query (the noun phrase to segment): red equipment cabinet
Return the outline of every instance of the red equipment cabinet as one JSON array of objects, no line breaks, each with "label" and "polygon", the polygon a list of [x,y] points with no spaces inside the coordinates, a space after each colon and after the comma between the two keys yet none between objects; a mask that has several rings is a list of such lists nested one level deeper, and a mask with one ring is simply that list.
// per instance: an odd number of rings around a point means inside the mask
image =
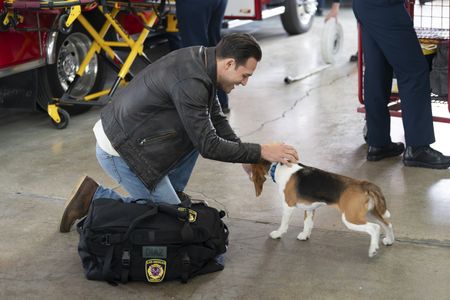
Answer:
[{"label": "red equipment cabinet", "polygon": [[[405,3],[406,8],[412,17],[415,29],[418,37],[421,43],[434,44],[445,43],[450,46],[450,39],[449,35],[450,29],[450,4],[448,0],[436,0],[419,3],[414,0],[410,0]],[[450,95],[437,95],[431,94],[433,114],[433,120],[439,122],[450,123]],[[364,104],[364,99],[363,95],[364,87],[364,70],[363,53],[361,35],[360,29],[358,32],[358,96],[360,104]],[[388,106],[391,116],[401,117],[401,100],[394,84],[393,89]],[[363,105],[356,110],[359,112],[366,113]],[[450,67],[450,50],[449,52],[448,63],[448,67]],[[450,86],[450,80],[448,80],[448,86]]]}]

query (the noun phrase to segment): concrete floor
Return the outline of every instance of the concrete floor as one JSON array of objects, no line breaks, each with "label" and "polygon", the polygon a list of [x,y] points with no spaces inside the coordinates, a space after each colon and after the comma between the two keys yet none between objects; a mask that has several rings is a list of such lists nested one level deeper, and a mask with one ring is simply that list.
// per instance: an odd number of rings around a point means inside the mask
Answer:
[{"label": "concrete floor", "polygon": [[[386,196],[397,240],[392,247],[381,247],[377,257],[368,259],[369,236],[350,232],[341,224],[339,213],[332,208],[322,208],[317,212],[312,238],[304,243],[295,239],[301,229],[303,212],[295,211],[288,233],[280,240],[271,240],[267,234],[278,226],[281,216],[281,206],[274,183],[268,182],[261,197],[255,198],[253,187],[239,165],[230,164],[200,159],[187,190],[192,196],[208,200],[211,206],[226,210],[228,215],[225,221],[230,227],[230,248],[226,255],[226,267],[222,272],[196,277],[187,284],[172,282],[155,285],[135,283],[113,287],[105,283],[85,280],[77,251],[78,233],[60,234],[57,230],[65,200],[79,176],[86,173],[105,185],[114,185],[97,164],[94,152],[94,137],[91,130],[101,111],[97,107],[85,114],[72,117],[69,127],[64,130],[54,130],[45,114],[14,111],[0,111],[0,299],[299,299],[450,299],[450,171],[404,168],[400,157],[373,163],[365,160],[366,147],[362,134],[364,116],[358,113],[356,64],[348,62],[348,57],[356,51],[356,25],[351,11],[343,10],[340,20],[345,28],[344,49],[336,64],[291,85],[284,85],[283,78],[287,75],[308,75],[325,66],[320,57],[320,40],[323,18],[317,18],[311,31],[301,36],[287,36],[277,18],[247,25],[235,30],[252,32],[262,45],[263,58],[249,84],[232,92],[230,122],[244,141],[260,142],[283,141],[296,146],[303,163],[350,176],[372,181],[382,188]],[[434,147],[450,155],[449,124],[435,123],[437,142]],[[401,119],[393,118],[392,135],[394,141],[404,141]]]}]

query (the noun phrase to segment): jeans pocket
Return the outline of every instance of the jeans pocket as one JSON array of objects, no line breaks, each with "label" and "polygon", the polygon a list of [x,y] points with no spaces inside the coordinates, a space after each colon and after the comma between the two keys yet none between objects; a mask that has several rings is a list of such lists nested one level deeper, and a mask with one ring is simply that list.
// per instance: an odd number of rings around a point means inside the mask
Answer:
[{"label": "jeans pocket", "polygon": [[120,173],[118,169],[117,162],[118,164],[117,159],[122,159],[114,156],[112,156],[109,158],[111,162],[111,170],[109,175],[119,184],[121,184],[122,180]]}]

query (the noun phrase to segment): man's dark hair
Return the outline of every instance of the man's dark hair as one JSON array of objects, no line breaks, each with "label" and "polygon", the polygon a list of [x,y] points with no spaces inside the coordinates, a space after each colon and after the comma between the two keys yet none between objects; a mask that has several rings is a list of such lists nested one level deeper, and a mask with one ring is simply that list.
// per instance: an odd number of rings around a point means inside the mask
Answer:
[{"label": "man's dark hair", "polygon": [[234,33],[225,35],[217,45],[216,48],[216,54],[217,58],[233,58],[236,62],[236,67],[240,66],[245,64],[249,58],[253,58],[260,62],[262,56],[262,52],[260,47],[255,38],[249,34],[245,33]]}]

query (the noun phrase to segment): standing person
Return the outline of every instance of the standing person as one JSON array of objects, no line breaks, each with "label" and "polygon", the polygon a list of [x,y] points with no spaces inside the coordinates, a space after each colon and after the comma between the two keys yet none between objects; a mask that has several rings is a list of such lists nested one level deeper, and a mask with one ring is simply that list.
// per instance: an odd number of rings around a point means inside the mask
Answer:
[{"label": "standing person", "polygon": [[250,174],[250,163],[256,163],[261,159],[289,164],[298,160],[298,154],[292,146],[283,143],[265,144],[245,143],[240,140],[230,126],[226,117],[221,111],[216,95],[216,88],[219,87],[228,93],[238,85],[246,85],[262,56],[261,50],[255,39],[247,34],[232,34],[224,37],[217,46],[208,48],[201,46],[183,48],[172,52],[148,66],[135,77],[126,87],[115,94],[111,103],[104,108],[94,130],[97,142],[96,151],[98,161],[106,173],[116,181],[131,195],[126,199],[112,190],[99,186],[92,178],[84,177],[76,187],[67,204],[60,225],[60,232],[68,232],[75,221],[87,214],[91,200],[101,198],[121,199],[126,202],[139,199],[150,199],[156,202],[177,204],[188,196],[183,193],[199,154],[206,158],[225,162],[242,163],[245,171]]},{"label": "standing person", "polygon": [[[353,11],[360,25],[365,68],[364,79],[364,97],[368,135],[368,146],[367,160],[376,161],[389,157],[397,156],[403,153],[403,162],[405,166],[439,169],[446,169],[450,167],[450,157],[446,156],[430,147],[435,141],[431,105],[429,73],[429,66],[424,56],[410,16],[404,6],[404,0],[353,0]],[[393,73],[396,74],[402,109],[402,117],[405,134],[406,150],[403,143],[392,143],[390,135],[390,114],[387,106],[391,92]]]},{"label": "standing person", "polygon": [[[221,30],[224,16],[227,4],[227,0],[183,0],[179,1],[176,1],[176,11],[178,22],[178,27],[181,40],[182,47],[199,46],[213,47],[217,45],[221,38]],[[220,89],[218,89],[217,93],[223,112],[226,113],[230,112],[227,93]]]}]

